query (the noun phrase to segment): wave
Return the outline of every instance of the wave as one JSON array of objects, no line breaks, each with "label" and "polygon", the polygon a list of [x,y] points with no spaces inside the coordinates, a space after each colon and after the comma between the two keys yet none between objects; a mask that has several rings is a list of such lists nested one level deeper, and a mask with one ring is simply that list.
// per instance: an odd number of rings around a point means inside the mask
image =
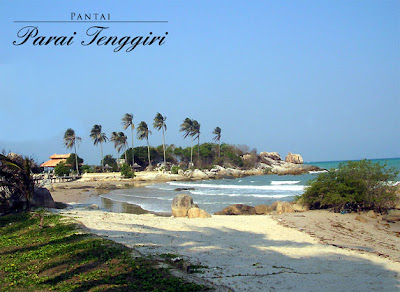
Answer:
[{"label": "wave", "polygon": [[327,170],[323,170],[321,171],[309,171],[309,174],[317,174],[329,172]]},{"label": "wave", "polygon": [[216,196],[221,197],[219,196],[234,197],[240,197],[247,198],[245,197],[265,198],[275,198],[292,197],[295,195],[291,194],[244,194],[224,193],[216,193],[197,191],[192,191],[193,196],[194,195],[211,196]]},{"label": "wave", "polygon": [[301,181],[271,181],[271,185],[290,185],[299,183]]},{"label": "wave", "polygon": [[280,191],[302,191],[306,188],[305,187],[304,185],[275,185],[263,186],[241,185],[227,185],[205,184],[200,184],[184,183],[172,182],[168,182],[168,184],[176,186],[192,187],[199,188],[225,189],[234,189],[259,190]]}]

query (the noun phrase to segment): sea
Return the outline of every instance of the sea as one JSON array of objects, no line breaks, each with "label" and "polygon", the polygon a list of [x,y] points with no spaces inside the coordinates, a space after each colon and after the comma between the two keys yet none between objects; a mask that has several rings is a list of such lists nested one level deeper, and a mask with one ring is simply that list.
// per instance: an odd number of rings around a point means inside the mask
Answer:
[{"label": "sea", "polygon": [[[190,194],[195,204],[209,213],[212,214],[232,204],[244,204],[252,206],[264,204],[269,205],[278,200],[283,201],[292,201],[296,196],[301,195],[304,191],[308,181],[316,177],[320,172],[313,172],[301,175],[269,175],[251,176],[233,179],[206,180],[202,181],[186,182],[171,182],[154,184],[143,187],[138,187],[127,189],[116,190],[104,195],[100,195],[101,206],[114,212],[132,212],[131,204],[138,205],[144,209],[149,211],[161,213],[170,213],[172,200],[177,195],[183,193]],[[400,172],[400,158],[393,158],[391,159],[374,159],[371,161],[394,168]],[[306,163],[317,166],[323,169],[336,169],[338,165],[345,161],[328,161],[324,162],[312,162]],[[400,182],[400,173],[396,179]],[[176,191],[180,188],[187,190],[180,191]]]}]

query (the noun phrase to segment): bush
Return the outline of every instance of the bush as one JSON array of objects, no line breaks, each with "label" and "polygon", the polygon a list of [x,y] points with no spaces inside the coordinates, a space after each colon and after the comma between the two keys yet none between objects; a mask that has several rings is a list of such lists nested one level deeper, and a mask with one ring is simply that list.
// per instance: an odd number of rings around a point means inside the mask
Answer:
[{"label": "bush", "polygon": [[54,169],[54,172],[56,176],[68,176],[70,173],[70,167],[65,164],[64,162],[61,162],[57,164]]},{"label": "bush", "polygon": [[173,174],[178,174],[178,171],[182,168],[176,165],[174,165],[173,167],[172,165],[171,172]]},{"label": "bush", "polygon": [[304,203],[309,205],[310,209],[316,209],[333,208],[337,211],[344,208],[356,210],[358,209],[365,210],[375,210],[381,212],[385,211],[393,206],[396,199],[395,188],[389,182],[395,180],[398,173],[395,169],[391,168],[386,169],[386,165],[382,165],[365,160],[354,162],[350,161],[340,164],[337,170],[333,169],[321,174],[317,177],[309,182],[309,188],[298,199]]},{"label": "bush", "polygon": [[135,176],[131,168],[128,164],[123,164],[121,167],[121,175],[126,178],[133,178]]},{"label": "bush", "polygon": [[82,165],[81,170],[82,173],[92,173],[94,172],[92,167],[88,165]]}]

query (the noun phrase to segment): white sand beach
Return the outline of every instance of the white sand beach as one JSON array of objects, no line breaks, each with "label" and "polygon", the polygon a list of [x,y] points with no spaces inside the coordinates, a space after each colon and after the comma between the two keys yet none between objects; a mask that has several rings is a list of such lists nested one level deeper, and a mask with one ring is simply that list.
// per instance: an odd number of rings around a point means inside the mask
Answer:
[{"label": "white sand beach", "polygon": [[61,210],[61,214],[71,217],[79,221],[94,233],[133,248],[145,255],[175,254],[192,263],[207,266],[204,270],[204,274],[195,274],[213,283],[227,286],[234,291],[400,291],[400,263],[373,254],[336,247],[321,243],[318,239],[296,229],[283,226],[269,216],[214,216],[208,219],[197,219],[162,217],[149,214],[145,215],[137,215],[85,209],[78,204],[72,209]]}]

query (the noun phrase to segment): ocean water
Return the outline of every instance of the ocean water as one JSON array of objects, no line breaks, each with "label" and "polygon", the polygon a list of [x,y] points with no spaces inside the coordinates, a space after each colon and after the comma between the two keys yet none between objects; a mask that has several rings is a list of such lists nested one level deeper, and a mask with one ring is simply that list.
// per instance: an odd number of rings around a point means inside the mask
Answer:
[{"label": "ocean water", "polygon": [[[219,211],[232,204],[244,204],[254,206],[262,204],[267,204],[269,205],[278,200],[285,201],[292,201],[296,195],[300,195],[303,193],[308,181],[318,175],[318,173],[311,173],[300,175],[287,175],[283,176],[273,175],[252,176],[234,179],[211,180],[190,182],[172,182],[156,184],[143,187],[113,191],[101,197],[109,203],[111,201],[118,205],[118,203],[129,203],[141,206],[143,209],[156,212],[171,212],[170,206],[174,197],[179,194],[186,193],[191,195],[195,204],[198,204],[200,208],[212,213]],[[374,160],[374,162],[383,163],[400,171],[400,159],[394,159]],[[337,167],[341,161],[333,161],[331,162],[317,162],[309,163],[317,166],[328,169]],[[191,190],[176,191],[177,188],[187,188]]]}]

